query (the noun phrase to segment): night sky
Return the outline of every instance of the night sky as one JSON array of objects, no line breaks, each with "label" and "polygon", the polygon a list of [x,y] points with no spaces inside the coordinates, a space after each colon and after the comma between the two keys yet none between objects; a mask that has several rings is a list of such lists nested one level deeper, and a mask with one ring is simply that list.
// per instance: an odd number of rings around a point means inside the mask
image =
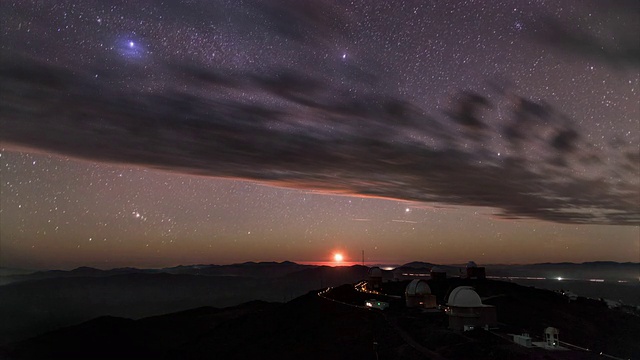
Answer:
[{"label": "night sky", "polygon": [[125,266],[156,267],[182,264],[257,261],[329,261],[333,253],[343,252],[346,261],[359,261],[363,249],[368,262],[399,263],[417,260],[439,263],[518,263],[603,260],[640,261],[640,42],[640,6],[637,1],[193,1],[3,1],[0,7],[0,127],[1,153],[0,266],[24,268],[71,268],[84,265],[106,268]]}]

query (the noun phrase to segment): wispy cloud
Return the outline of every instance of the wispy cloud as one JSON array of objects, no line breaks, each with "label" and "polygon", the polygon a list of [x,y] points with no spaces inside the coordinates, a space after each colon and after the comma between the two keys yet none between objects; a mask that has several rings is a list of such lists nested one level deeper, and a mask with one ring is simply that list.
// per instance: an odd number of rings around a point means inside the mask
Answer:
[{"label": "wispy cloud", "polygon": [[[333,74],[319,73],[307,65],[265,66],[259,70],[212,70],[211,66],[175,60],[106,58],[85,67],[70,67],[40,62],[33,57],[4,50],[0,63],[0,139],[8,148],[29,148],[98,161],[141,165],[179,173],[254,180],[271,185],[326,192],[405,200],[442,206],[484,206],[498,209],[498,216],[508,219],[531,218],[566,223],[640,224],[640,153],[637,145],[592,146],[577,123],[546,103],[502,89],[484,93],[461,90],[444,111],[381,91],[374,64],[362,69],[355,64],[343,63],[345,72]],[[304,44],[306,48],[323,45],[330,31],[333,38],[347,38],[336,24],[346,20],[328,4],[323,12],[297,1],[271,2],[251,8],[262,21],[255,25],[237,14],[236,27],[264,26],[264,33]],[[597,50],[597,39],[572,32],[556,23],[550,30],[552,37],[540,33],[545,43],[569,44],[577,53],[637,65],[637,54]],[[185,16],[215,18],[217,14],[203,14],[189,7],[180,10]]]},{"label": "wispy cloud", "polygon": [[[347,98],[333,96],[346,91],[319,78],[289,70],[255,74],[235,74],[233,78],[194,66],[166,65],[164,71],[183,79],[182,87],[131,93],[93,79],[88,75],[24,58],[5,57],[0,68],[0,88],[5,89],[0,104],[3,143],[46,150],[93,160],[141,165],[182,173],[255,180],[276,185],[329,192],[455,205],[496,207],[504,218],[531,218],[570,223],[638,224],[640,220],[637,149],[596,149],[586,143],[574,123],[548,105],[509,94],[511,117],[501,123],[492,117],[497,103],[485,95],[462,92],[445,116],[435,117],[406,100],[378,94],[364,94]],[[235,91],[249,93],[264,100],[248,103],[241,97],[210,95],[231,93]]]}]

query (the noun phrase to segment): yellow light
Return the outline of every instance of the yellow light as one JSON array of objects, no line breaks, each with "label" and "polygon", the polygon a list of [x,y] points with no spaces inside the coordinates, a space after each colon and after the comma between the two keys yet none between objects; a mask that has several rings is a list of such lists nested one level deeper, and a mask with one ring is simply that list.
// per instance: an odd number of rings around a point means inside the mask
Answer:
[{"label": "yellow light", "polygon": [[342,254],[338,253],[337,253],[335,254],[334,255],[334,260],[337,262],[342,262],[343,260],[344,259]]}]

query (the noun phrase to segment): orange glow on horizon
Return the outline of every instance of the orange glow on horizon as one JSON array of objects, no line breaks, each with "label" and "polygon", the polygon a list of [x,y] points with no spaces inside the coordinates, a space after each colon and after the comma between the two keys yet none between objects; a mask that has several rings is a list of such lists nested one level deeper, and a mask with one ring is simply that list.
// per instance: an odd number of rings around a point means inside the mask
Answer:
[{"label": "orange glow on horizon", "polygon": [[342,262],[344,260],[344,256],[340,253],[335,253],[333,257],[335,262]]}]

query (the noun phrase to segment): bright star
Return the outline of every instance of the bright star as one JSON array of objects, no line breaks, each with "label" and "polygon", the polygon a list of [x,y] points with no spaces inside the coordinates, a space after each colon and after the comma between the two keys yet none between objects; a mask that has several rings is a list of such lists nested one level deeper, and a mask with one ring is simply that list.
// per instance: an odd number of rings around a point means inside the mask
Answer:
[{"label": "bright star", "polygon": [[124,58],[132,60],[136,59],[140,59],[144,58],[147,53],[147,50],[143,43],[134,40],[130,38],[126,38],[119,41],[118,43],[117,50]]}]

